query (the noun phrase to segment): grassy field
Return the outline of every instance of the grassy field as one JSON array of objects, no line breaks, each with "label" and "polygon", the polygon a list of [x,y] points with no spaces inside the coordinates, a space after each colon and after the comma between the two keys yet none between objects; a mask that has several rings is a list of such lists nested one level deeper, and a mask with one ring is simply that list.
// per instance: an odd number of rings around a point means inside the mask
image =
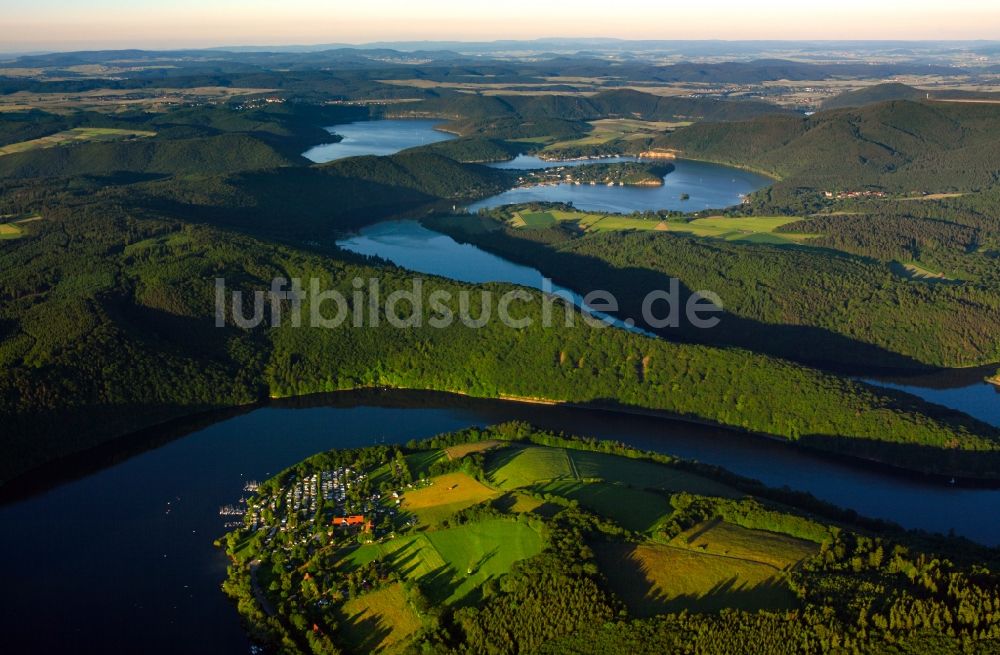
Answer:
[{"label": "grassy field", "polygon": [[528,211],[516,212],[508,223],[510,227],[524,229],[544,229],[562,222],[571,223],[584,232],[635,231],[663,231],[702,237],[757,243],[780,244],[801,244],[816,234],[779,233],[775,232],[778,227],[796,221],[797,217],[755,217],[733,218],[720,216],[697,219],[687,222],[650,220],[615,214],[552,210],[534,212]]},{"label": "grassy field", "polygon": [[651,488],[672,491],[686,491],[706,496],[737,497],[743,495],[723,484],[695,474],[677,470],[651,462],[625,458],[606,454],[583,451],[567,450],[574,468],[580,479],[599,478],[606,481],[617,482],[638,488]]},{"label": "grassy field", "polygon": [[23,236],[25,232],[23,226],[28,223],[41,220],[41,216],[31,216],[26,218],[0,223],[0,240],[8,240],[17,239]]},{"label": "grassy field", "polygon": [[532,486],[539,482],[562,478],[572,479],[576,477],[573,472],[570,459],[565,450],[536,446],[505,449],[493,454],[487,462],[486,468],[494,484],[502,489],[509,490]]},{"label": "grassy field", "polygon": [[893,271],[902,277],[910,279],[928,282],[954,282],[955,280],[942,273],[930,270],[913,262],[905,263],[893,262],[890,266]]},{"label": "grassy field", "polygon": [[423,451],[410,454],[405,457],[408,466],[411,472],[416,478],[425,477],[428,473],[429,467],[446,456],[445,452],[440,450],[432,450],[430,451]]},{"label": "grassy field", "polygon": [[590,483],[565,479],[552,481],[535,487],[539,493],[550,493],[578,501],[582,507],[613,520],[628,529],[639,532],[647,532],[653,529],[659,521],[668,516],[672,510],[666,498],[653,493],[616,484],[597,482]]},{"label": "grassy field", "polygon": [[503,442],[495,440],[487,440],[477,442],[454,445],[443,450],[450,460],[459,459],[469,454],[479,452],[484,452],[503,445]]},{"label": "grassy field", "polygon": [[148,131],[105,128],[74,128],[68,130],[40,138],[0,147],[0,156],[36,150],[92,141],[109,141],[156,136],[155,132]]},{"label": "grassy field", "polygon": [[340,635],[351,648],[352,652],[388,653],[401,651],[406,645],[407,638],[422,627],[422,622],[411,606],[401,585],[397,583],[350,600],[342,608],[341,628]]},{"label": "grassy field", "polygon": [[456,472],[432,478],[432,485],[406,492],[401,506],[404,511],[412,512],[424,525],[436,525],[457,511],[471,506],[498,495],[498,493],[464,473]]},{"label": "grassy field", "polygon": [[621,118],[619,119],[602,119],[591,121],[592,130],[585,136],[575,139],[556,142],[544,148],[543,152],[551,153],[569,147],[600,145],[616,140],[621,139],[628,141],[644,139],[648,137],[658,136],[668,131],[692,124],[688,122],[655,122]]},{"label": "grassy field", "polygon": [[475,600],[468,596],[488,579],[508,572],[514,562],[530,557],[541,551],[543,544],[542,537],[526,523],[505,519],[493,519],[446,529],[419,533],[402,537],[380,544],[369,544],[354,550],[342,560],[342,565],[350,569],[382,557],[404,578],[419,581],[434,602],[456,603]]},{"label": "grassy field", "polygon": [[725,485],[701,476],[646,461],[593,452],[537,446],[526,446],[506,449],[493,453],[487,463],[487,469],[495,485],[506,490],[528,487],[553,480],[584,480],[593,479],[630,486],[639,489],[660,489],[670,491],[686,491],[708,496],[737,497],[742,494]]},{"label": "grassy field", "polygon": [[755,243],[778,244],[801,244],[807,239],[818,236],[814,234],[774,233],[778,227],[799,220],[795,217],[753,217],[733,218],[718,216],[699,219],[688,222],[666,221],[658,225],[656,229],[669,232],[689,234],[694,236]]},{"label": "grassy field", "polygon": [[727,556],[764,563],[780,569],[786,569],[818,551],[818,544],[782,534],[757,530],[752,530],[719,520],[713,520],[695,526],[671,540],[670,545],[698,551],[709,554]]},{"label": "grassy field", "polygon": [[610,587],[637,616],[644,617],[666,612],[687,611],[717,611],[727,607],[749,610],[779,610],[797,607],[797,600],[782,582],[780,570],[766,563],[707,553],[661,544],[605,544],[596,544],[595,550],[600,564],[608,577]]}]

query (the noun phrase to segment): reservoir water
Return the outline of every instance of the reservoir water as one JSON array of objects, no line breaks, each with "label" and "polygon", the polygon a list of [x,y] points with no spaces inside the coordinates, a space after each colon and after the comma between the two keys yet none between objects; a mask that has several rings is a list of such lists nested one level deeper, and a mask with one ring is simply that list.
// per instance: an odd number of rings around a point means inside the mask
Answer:
[{"label": "reservoir water", "polygon": [[[502,205],[530,202],[559,202],[572,203],[576,208],[588,211],[624,213],[664,209],[690,212],[713,208],[723,208],[740,204],[743,196],[766,186],[771,182],[768,178],[738,169],[709,163],[686,160],[673,160],[674,170],[665,176],[663,185],[657,187],[586,185],[564,184],[516,188],[471,204],[467,208],[471,212]],[[547,167],[570,166],[599,162],[611,162],[616,160],[578,160],[571,162],[546,162],[533,157],[523,157],[493,167],[514,168],[519,159],[524,169]]]},{"label": "reservoir water", "polygon": [[[574,291],[550,282],[537,269],[516,264],[468,244],[460,244],[450,237],[426,228],[416,221],[403,220],[378,223],[362,229],[356,234],[337,241],[337,245],[347,250],[366,255],[376,255],[401,267],[420,273],[435,275],[469,283],[506,282],[543,290],[560,295],[578,307],[585,307],[584,298]],[[616,327],[652,336],[652,334],[609,315],[592,310],[593,315]]]},{"label": "reservoir water", "polygon": [[341,136],[342,140],[336,143],[318,145],[304,152],[303,156],[316,163],[324,163],[348,157],[364,155],[390,155],[405,149],[455,138],[455,135],[435,130],[434,126],[442,123],[438,120],[408,119],[404,120],[389,120],[367,121],[338,125],[326,128],[330,133]]}]

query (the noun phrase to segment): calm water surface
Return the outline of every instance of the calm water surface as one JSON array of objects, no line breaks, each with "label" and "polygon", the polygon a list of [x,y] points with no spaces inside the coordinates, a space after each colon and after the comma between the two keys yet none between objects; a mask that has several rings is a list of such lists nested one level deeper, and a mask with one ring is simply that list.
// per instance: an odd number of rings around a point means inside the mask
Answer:
[{"label": "calm water surface", "polygon": [[[659,187],[641,187],[633,186],[617,187],[564,184],[528,187],[514,189],[468,205],[469,212],[503,205],[530,202],[559,202],[572,203],[577,209],[614,213],[667,209],[682,211],[694,211],[713,208],[722,208],[740,204],[741,197],[770,184],[770,179],[752,173],[720,165],[686,160],[674,160],[675,169],[664,177],[664,185]],[[609,162],[615,160],[579,160],[572,162],[545,162],[536,158],[522,156],[520,159],[525,169],[600,162]],[[516,168],[511,161],[499,166],[506,168]],[[682,193],[690,197],[682,201]]]},{"label": "calm water surface", "polygon": [[[359,254],[376,255],[401,267],[420,273],[430,274],[469,283],[506,282],[534,288],[560,295],[578,307],[585,306],[583,297],[576,292],[551,282],[536,269],[514,263],[469,244],[460,244],[449,236],[430,230],[413,220],[380,222],[364,228],[354,235],[337,241],[338,246]],[[603,319],[611,325],[648,336],[652,334],[627,322],[594,310],[592,315]]]},{"label": "calm water surface", "polygon": [[326,128],[331,133],[344,137],[339,143],[318,145],[303,153],[304,157],[316,163],[324,163],[348,157],[363,155],[391,155],[401,150],[455,138],[454,135],[435,130],[433,126],[442,124],[439,120],[408,120],[389,120],[367,121],[338,125]]}]

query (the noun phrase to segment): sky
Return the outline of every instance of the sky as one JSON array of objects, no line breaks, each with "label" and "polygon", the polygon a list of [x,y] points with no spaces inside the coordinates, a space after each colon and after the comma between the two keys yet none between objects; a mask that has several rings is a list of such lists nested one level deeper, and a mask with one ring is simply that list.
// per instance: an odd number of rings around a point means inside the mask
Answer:
[{"label": "sky", "polygon": [[840,0],[819,4],[803,0],[700,0],[693,2],[622,0],[352,0],[28,0],[0,0],[0,52],[136,47],[147,48],[344,43],[403,40],[458,40],[473,41],[551,37],[613,37],[633,39],[1000,39],[1000,0]]}]

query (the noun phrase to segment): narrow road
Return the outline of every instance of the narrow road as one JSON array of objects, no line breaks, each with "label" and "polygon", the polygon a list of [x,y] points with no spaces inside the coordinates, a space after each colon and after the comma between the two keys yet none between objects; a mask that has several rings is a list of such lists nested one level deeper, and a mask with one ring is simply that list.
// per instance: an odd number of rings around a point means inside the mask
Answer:
[{"label": "narrow road", "polygon": [[256,601],[267,615],[272,617],[276,615],[276,612],[259,585],[257,577],[257,573],[260,564],[260,560],[252,560],[249,571],[252,591]]}]

